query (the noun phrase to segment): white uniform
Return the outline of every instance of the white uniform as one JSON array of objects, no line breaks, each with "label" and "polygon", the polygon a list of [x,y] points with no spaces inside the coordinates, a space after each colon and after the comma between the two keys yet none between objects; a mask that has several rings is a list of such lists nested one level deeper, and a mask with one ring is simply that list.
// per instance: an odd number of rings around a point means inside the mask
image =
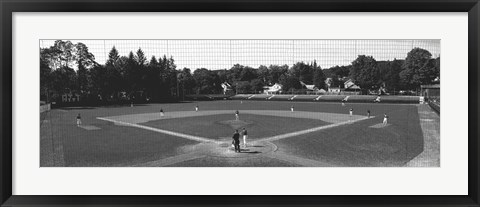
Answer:
[{"label": "white uniform", "polygon": [[198,111],[198,106],[197,107],[196,105],[195,110]]},{"label": "white uniform", "polygon": [[247,130],[245,130],[241,133],[243,134],[243,139],[244,147],[248,146],[247,145],[247,141],[246,141],[248,137]]},{"label": "white uniform", "polygon": [[77,115],[76,120],[77,126],[81,125],[82,124],[80,115]]},{"label": "white uniform", "polygon": [[389,116],[385,115],[383,121],[383,125],[387,125],[388,121],[388,117]]}]

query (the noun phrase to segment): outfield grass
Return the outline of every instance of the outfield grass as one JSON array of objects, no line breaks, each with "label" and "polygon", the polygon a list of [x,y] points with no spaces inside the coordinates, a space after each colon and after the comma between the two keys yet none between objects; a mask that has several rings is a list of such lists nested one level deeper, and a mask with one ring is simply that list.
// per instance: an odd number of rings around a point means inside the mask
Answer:
[{"label": "outfield grass", "polygon": [[[326,112],[331,113],[348,114],[351,107],[356,115],[365,115],[368,109],[374,118],[298,136],[278,140],[273,142],[278,147],[278,151],[287,154],[328,163],[338,166],[401,166],[423,151],[423,137],[416,106],[401,104],[349,104],[343,106],[339,103],[298,102],[290,101],[246,101],[233,100],[229,101],[211,101],[184,103],[135,105],[135,107],[109,107],[54,109],[44,119],[49,120],[41,125],[41,166],[50,166],[46,160],[52,150],[48,143],[53,142],[63,146],[62,151],[65,166],[127,166],[178,155],[178,149],[184,146],[197,144],[198,142],[142,129],[118,125],[95,118],[130,114],[157,113],[162,109],[167,113],[171,111],[193,111],[197,104],[201,110],[269,110],[290,110],[290,106],[294,105],[296,111]],[[233,130],[230,126],[218,123],[222,120],[233,120],[233,115],[224,114],[212,116],[193,117],[153,121],[141,124],[153,127],[216,139],[220,137],[231,137]],[[281,134],[329,124],[318,120],[245,114],[241,114],[241,119],[251,123],[248,127],[251,139]],[[208,157],[176,164],[172,166],[298,166],[295,164],[264,157],[239,161]],[[75,116],[81,112],[83,125],[96,126],[99,130],[86,130],[75,126]],[[384,113],[388,113],[390,126],[383,128],[375,128],[369,127],[381,123]]]},{"label": "outfield grass", "polygon": [[[419,121],[418,113],[415,105],[364,104],[347,104],[346,108],[353,108],[355,112],[371,110],[372,115],[377,117],[371,119],[349,125],[345,125],[304,135],[281,140],[274,142],[281,151],[316,160],[320,160],[341,166],[401,166],[422,152],[423,148],[423,136]],[[371,126],[382,122],[383,118],[383,112],[389,115],[389,121],[390,125],[384,128],[372,128]],[[339,108],[333,105],[323,105],[322,110],[342,112]]]}]

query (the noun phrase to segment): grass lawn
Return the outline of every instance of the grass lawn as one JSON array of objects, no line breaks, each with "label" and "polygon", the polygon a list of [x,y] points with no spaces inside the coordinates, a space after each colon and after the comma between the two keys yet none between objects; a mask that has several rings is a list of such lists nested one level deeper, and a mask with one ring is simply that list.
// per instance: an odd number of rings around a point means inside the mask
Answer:
[{"label": "grass lawn", "polygon": [[[393,109],[390,107],[380,108],[374,108],[381,113],[388,113],[390,125],[384,128],[377,128],[369,127],[382,122],[384,116],[378,116],[371,119],[349,125],[345,125],[300,136],[280,140],[273,142],[278,146],[281,151],[310,159],[319,160],[340,166],[401,166],[416,156],[423,151],[423,137],[416,106],[402,105]],[[354,108],[374,107],[359,105]]]},{"label": "grass lawn", "polygon": [[63,155],[66,166],[121,166],[150,161],[172,156],[177,154],[176,149],[180,146],[195,144],[198,142],[167,135],[130,127],[117,126],[111,123],[96,120],[95,116],[99,114],[94,111],[81,111],[83,124],[95,126],[101,128],[98,130],[87,130],[77,127],[72,120],[72,115],[76,115],[77,111],[69,111],[65,112],[54,110],[51,115],[51,127],[46,131],[41,131],[41,133],[50,134],[49,137],[63,144]]},{"label": "grass lawn", "polygon": [[[416,105],[359,103],[343,106],[339,103],[300,102],[282,101],[249,101],[231,100],[229,101],[211,101],[184,103],[134,105],[136,106],[53,109],[44,116],[40,134],[41,166],[49,156],[43,156],[54,151],[48,143],[55,143],[60,146],[65,166],[127,166],[162,159],[180,154],[178,149],[185,146],[198,144],[198,142],[138,128],[117,125],[95,118],[130,114],[157,113],[162,109],[167,113],[171,111],[193,111],[197,104],[201,110],[287,110],[293,105],[296,111],[327,112],[331,113],[348,114],[351,107],[356,115],[365,115],[368,109],[374,118],[298,136],[278,140],[273,142],[278,147],[278,151],[286,154],[333,164],[337,166],[400,166],[423,151],[423,137]],[[199,117],[192,117],[153,121],[141,124],[152,127],[215,139],[222,137],[231,137],[234,128],[222,122],[235,119],[232,114],[225,114]],[[246,121],[250,139],[261,138],[329,124],[318,120],[246,114],[241,114],[240,119]],[[261,156],[246,160],[239,159],[227,160],[217,157],[206,157],[200,159],[177,163],[171,166],[296,166],[294,164]],[[76,127],[75,118],[78,113],[82,114],[82,124],[99,128],[98,130],[88,130]],[[381,123],[384,113],[388,113],[390,125],[384,128],[372,128],[371,126]]]}]

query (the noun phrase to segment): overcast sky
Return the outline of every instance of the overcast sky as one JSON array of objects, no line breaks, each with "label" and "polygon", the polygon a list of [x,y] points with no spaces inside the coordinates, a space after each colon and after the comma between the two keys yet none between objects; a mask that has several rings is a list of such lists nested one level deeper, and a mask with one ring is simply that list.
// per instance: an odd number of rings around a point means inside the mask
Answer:
[{"label": "overcast sky", "polygon": [[[348,65],[359,55],[373,56],[377,61],[382,60],[405,59],[408,52],[416,46],[428,50],[435,57],[440,57],[440,40],[69,40],[73,43],[81,42],[86,44],[98,63],[104,64],[112,47],[115,46],[121,55],[127,56],[130,51],[136,52],[140,47],[150,61],[151,56],[159,57],[165,55],[173,57],[178,69],[186,67],[193,70],[198,68],[217,69],[229,69],[236,63],[256,68],[260,65],[283,64],[291,65],[299,61],[310,62],[314,60],[324,69],[337,65]],[[40,48],[51,47],[55,40],[40,40]]]}]

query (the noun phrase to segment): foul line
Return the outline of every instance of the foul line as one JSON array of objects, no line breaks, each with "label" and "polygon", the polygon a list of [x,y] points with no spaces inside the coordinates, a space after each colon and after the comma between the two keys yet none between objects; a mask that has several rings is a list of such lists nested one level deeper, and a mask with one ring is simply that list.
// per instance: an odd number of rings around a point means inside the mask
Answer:
[{"label": "foul line", "polygon": [[176,132],[169,131],[151,127],[135,124],[125,122],[114,120],[98,117],[96,118],[98,119],[111,122],[121,124],[119,125],[124,125],[139,128],[144,129],[161,133],[165,134],[179,137],[196,141],[203,142],[217,142],[210,139],[202,137],[185,134]]},{"label": "foul line", "polygon": [[[368,117],[364,117],[364,118],[357,119],[355,120],[337,123],[323,126],[317,127],[299,131],[294,132],[285,134],[279,135],[274,136],[261,139],[257,140],[260,141],[273,141],[301,135],[318,131],[322,130],[339,126],[347,124],[349,124],[367,119],[369,119]],[[374,116],[370,117],[373,118],[374,118]]]},{"label": "foul line", "polygon": [[[161,133],[174,136],[183,138],[200,142],[221,143],[223,142],[203,137],[190,135],[177,132],[170,131],[156,128],[137,124],[120,121],[99,117],[96,119],[112,122],[121,125],[134,127],[152,131]],[[350,124],[360,121],[365,120],[370,118],[367,117],[341,122],[336,123],[308,129],[298,131],[269,137],[261,138],[255,141],[273,141],[292,137],[301,135],[318,131],[335,127],[343,125]],[[248,113],[249,111],[243,111]],[[374,119],[374,116],[370,117]]]}]

